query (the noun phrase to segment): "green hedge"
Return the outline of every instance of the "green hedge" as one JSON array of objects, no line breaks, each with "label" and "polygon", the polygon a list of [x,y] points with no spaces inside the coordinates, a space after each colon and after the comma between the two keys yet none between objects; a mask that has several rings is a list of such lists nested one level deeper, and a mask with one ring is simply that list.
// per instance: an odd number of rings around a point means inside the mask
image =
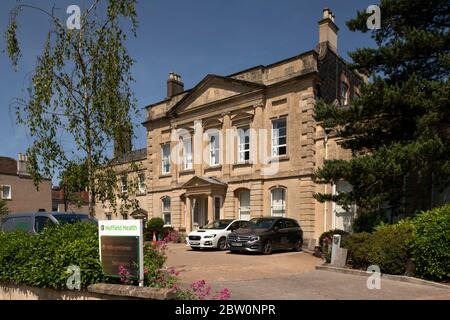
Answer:
[{"label": "green hedge", "polygon": [[366,232],[353,234],[345,239],[343,243],[343,247],[349,249],[348,258],[353,267],[365,269],[371,265],[378,265],[383,273],[398,275],[405,275],[406,268],[406,264],[410,256],[409,246],[412,240],[413,232],[412,225],[406,221],[395,225],[384,225],[377,227],[375,231],[371,234]]},{"label": "green hedge", "polygon": [[414,227],[414,237],[411,243],[412,258],[416,266],[416,273],[418,277],[437,281],[450,280],[450,205],[446,205],[420,214],[412,220]]},{"label": "green hedge", "polygon": [[411,260],[415,265],[416,276],[429,280],[440,281],[450,281],[450,204],[430,211],[420,213],[412,219],[406,219],[395,225],[382,225],[376,228],[373,233],[355,233],[349,236],[343,241],[342,246],[348,249],[348,260],[354,268],[366,268],[371,265],[378,265],[383,273],[402,275],[405,274],[407,262]]},{"label": "green hedge", "polygon": [[42,288],[64,289],[69,276],[66,272],[68,267],[72,265],[80,267],[81,275],[81,284],[83,288],[93,283],[104,281],[102,268],[99,260],[97,226],[85,223],[72,225],[68,224],[45,229],[41,234],[33,236],[22,232],[6,233],[0,233],[0,281],[4,282],[19,283]]}]

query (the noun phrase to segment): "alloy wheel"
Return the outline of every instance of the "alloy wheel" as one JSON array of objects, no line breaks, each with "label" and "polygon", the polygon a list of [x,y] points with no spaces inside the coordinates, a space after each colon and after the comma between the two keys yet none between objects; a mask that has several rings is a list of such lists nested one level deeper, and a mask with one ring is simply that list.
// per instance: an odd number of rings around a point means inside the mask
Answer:
[{"label": "alloy wheel", "polygon": [[221,238],[220,240],[219,238],[218,245],[218,249],[224,251],[222,250],[226,250],[227,246],[226,240],[225,238]]},{"label": "alloy wheel", "polygon": [[265,242],[263,249],[263,253],[268,255],[272,253],[272,244],[270,240],[269,240]]}]

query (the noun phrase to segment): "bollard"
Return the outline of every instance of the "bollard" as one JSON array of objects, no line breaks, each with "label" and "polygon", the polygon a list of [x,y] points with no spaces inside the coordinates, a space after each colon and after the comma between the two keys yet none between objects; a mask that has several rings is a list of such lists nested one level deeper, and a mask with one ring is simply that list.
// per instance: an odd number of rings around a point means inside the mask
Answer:
[{"label": "bollard", "polygon": [[331,265],[336,265],[337,263],[340,259],[340,249],[341,239],[341,235],[333,235],[332,245],[331,260]]}]

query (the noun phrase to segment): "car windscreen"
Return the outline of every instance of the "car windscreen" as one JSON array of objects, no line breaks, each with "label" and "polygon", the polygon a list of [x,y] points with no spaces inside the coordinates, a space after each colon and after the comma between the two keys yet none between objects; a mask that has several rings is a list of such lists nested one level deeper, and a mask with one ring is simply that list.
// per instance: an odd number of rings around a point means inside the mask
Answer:
[{"label": "car windscreen", "polygon": [[71,215],[54,215],[54,216],[60,224],[73,224],[81,222],[95,223],[94,222],[89,216],[85,215],[75,215],[69,214]]},{"label": "car windscreen", "polygon": [[258,229],[268,229],[272,226],[276,219],[251,219],[249,223],[247,227],[247,228]]},{"label": "car windscreen", "polygon": [[224,229],[228,227],[228,225],[234,220],[216,220],[218,221],[214,221],[203,227],[201,228],[204,229]]}]

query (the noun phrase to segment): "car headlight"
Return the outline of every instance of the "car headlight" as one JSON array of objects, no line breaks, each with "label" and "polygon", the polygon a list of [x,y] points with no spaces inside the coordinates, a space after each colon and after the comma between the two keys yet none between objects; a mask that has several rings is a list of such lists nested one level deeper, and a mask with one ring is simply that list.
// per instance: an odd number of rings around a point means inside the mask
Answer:
[{"label": "car headlight", "polygon": [[210,235],[208,235],[204,236],[205,239],[209,239],[214,238],[217,236],[214,234]]},{"label": "car headlight", "polygon": [[258,236],[253,236],[255,237],[251,237],[249,241],[252,242],[259,241],[260,239],[260,237]]}]

